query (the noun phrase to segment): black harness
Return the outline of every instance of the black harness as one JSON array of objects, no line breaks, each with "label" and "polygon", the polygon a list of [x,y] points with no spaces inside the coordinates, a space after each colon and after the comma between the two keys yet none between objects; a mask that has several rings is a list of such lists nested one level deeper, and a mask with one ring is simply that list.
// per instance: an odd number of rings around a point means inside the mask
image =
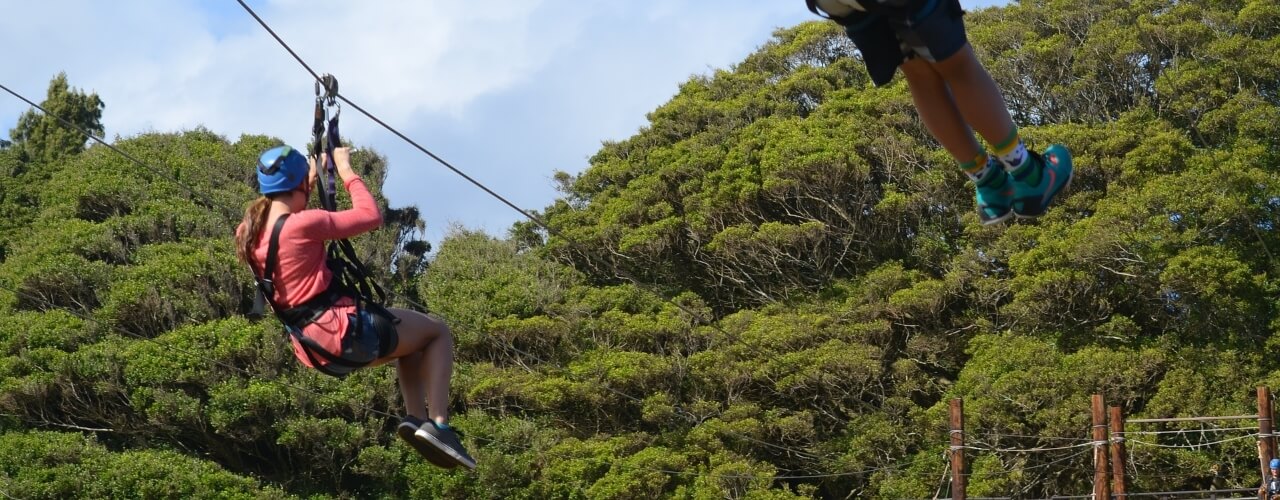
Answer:
[{"label": "black harness", "polygon": [[[381,316],[394,324],[400,320],[379,303],[371,300],[357,289],[349,285],[345,278],[349,273],[340,270],[351,264],[341,259],[330,259],[325,262],[333,272],[333,277],[327,289],[299,305],[289,308],[280,307],[274,300],[274,277],[277,265],[280,232],[290,214],[281,214],[272,229],[262,276],[255,276],[258,287],[258,298],[269,302],[278,319],[284,324],[286,333],[298,341],[312,366],[323,373],[340,378],[354,370],[366,366],[377,358],[376,354],[347,349],[345,340],[342,355],[335,355],[326,350],[315,340],[303,334],[302,329],[317,320],[343,298],[351,298],[357,310],[354,320],[345,335],[362,332],[365,326],[365,311]],[[255,312],[261,315],[261,308],[255,303]]]},{"label": "black harness", "polygon": [[[290,214],[281,214],[272,228],[262,276],[254,272],[258,290],[250,318],[262,318],[264,302],[269,303],[277,318],[284,324],[286,333],[298,341],[312,365],[324,374],[341,377],[374,361],[378,353],[366,353],[346,348],[346,335],[362,333],[365,326],[365,312],[376,314],[396,325],[400,320],[382,305],[386,300],[385,290],[371,278],[371,273],[356,255],[353,247],[347,239],[331,241],[326,250],[326,264],[332,272],[332,280],[325,291],[292,308],[282,308],[274,300],[274,276],[278,260],[279,234]],[[342,355],[335,355],[327,351],[317,342],[302,333],[304,327],[314,322],[327,312],[342,298],[351,298],[357,310],[354,322],[344,336]],[[328,132],[324,150],[328,155],[324,166],[328,177],[317,182],[323,209],[336,212],[335,167],[333,161],[333,151],[338,145],[338,111],[328,120]],[[314,152],[318,159],[325,132],[326,105],[336,107],[337,81],[330,75],[324,75],[326,95],[321,96],[319,82],[316,88],[317,99],[315,121],[313,131],[315,135]],[[319,363],[320,358],[328,363]]]}]

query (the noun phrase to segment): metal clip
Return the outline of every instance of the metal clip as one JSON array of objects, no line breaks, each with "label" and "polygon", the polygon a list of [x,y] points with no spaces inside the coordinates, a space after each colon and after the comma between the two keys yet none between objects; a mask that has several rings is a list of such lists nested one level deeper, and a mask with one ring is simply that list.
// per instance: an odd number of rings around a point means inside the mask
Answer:
[{"label": "metal clip", "polygon": [[336,109],[335,116],[340,112],[340,106],[338,103],[338,80],[332,75],[327,73],[322,75],[320,81],[316,81],[315,88],[317,98],[321,97],[321,88],[325,89],[323,96],[326,105]]}]

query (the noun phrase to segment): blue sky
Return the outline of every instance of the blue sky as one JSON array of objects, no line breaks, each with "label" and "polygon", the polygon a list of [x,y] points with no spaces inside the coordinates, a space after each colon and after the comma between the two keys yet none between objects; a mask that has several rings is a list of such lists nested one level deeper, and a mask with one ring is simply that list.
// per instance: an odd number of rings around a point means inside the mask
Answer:
[{"label": "blue sky", "polygon": [[[626,139],[645,124],[645,114],[667,101],[690,76],[732,66],[769,39],[772,30],[814,19],[799,0],[736,2],[725,0],[491,0],[485,3],[442,0],[344,2],[336,0],[251,0],[250,5],[318,71],[336,74],[345,95],[519,206],[537,211],[555,199],[550,176],[557,170],[579,173],[603,141]],[[0,45],[8,48],[0,82],[36,101],[42,99],[50,77],[65,70],[73,86],[99,93],[106,103],[104,121],[109,139],[151,131],[179,131],[202,125],[233,140],[245,133],[273,135],[298,146],[308,141],[313,88],[309,76],[233,0],[179,1],[3,0],[5,15],[0,17]],[[522,216],[349,109],[343,113],[342,132],[358,146],[375,149],[388,157],[391,171],[384,190],[393,206],[418,205],[428,223],[428,239],[438,243],[452,224],[500,235]],[[6,94],[0,96],[0,136],[5,136],[27,106]],[[992,0],[961,0],[968,10],[1007,2]]]}]

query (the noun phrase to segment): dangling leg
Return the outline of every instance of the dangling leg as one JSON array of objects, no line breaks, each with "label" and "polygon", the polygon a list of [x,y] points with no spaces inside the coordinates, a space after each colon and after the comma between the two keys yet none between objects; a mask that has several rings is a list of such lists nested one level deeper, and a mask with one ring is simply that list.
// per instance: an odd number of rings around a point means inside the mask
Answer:
[{"label": "dangling leg", "polygon": [[1013,194],[1007,175],[997,163],[990,160],[975,138],[946,82],[930,63],[918,57],[914,57],[902,63],[901,68],[906,78],[917,110],[926,127],[958,163],[963,171],[974,181],[976,188],[976,200],[980,221],[984,224],[992,224],[1009,218],[1013,213],[1011,209]]},{"label": "dangling leg", "polygon": [[1027,150],[1010,116],[1004,99],[997,85],[977,59],[967,42],[959,51],[947,58],[932,65],[951,90],[964,121],[968,123],[992,145],[995,155],[1010,174],[1013,187],[1012,211],[1020,216],[1032,217],[1042,215],[1054,199],[1069,183],[1073,174],[1071,155],[1063,145],[1052,145],[1045,152],[1044,157]]},{"label": "dangling leg", "polygon": [[[460,464],[472,469],[476,465],[448,423],[449,390],[453,364],[453,342],[451,332],[443,322],[420,312],[402,309],[390,309],[400,321],[395,327],[399,340],[395,350],[384,362],[392,358],[396,359],[399,383],[408,416],[401,425],[401,432],[412,426],[416,426],[411,443],[433,463],[447,467]],[[428,447],[425,453],[423,446]]]}]

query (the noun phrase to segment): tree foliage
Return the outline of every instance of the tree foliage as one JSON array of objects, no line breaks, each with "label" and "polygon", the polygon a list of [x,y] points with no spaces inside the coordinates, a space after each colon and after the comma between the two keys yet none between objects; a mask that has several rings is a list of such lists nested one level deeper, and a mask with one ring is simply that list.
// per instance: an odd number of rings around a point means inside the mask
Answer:
[{"label": "tree foliage", "polygon": [[[11,143],[5,142],[5,148],[11,147],[28,160],[39,163],[53,162],[65,156],[70,156],[80,153],[88,139],[76,127],[98,136],[103,134],[104,128],[101,122],[102,110],[106,106],[96,93],[85,93],[69,86],[65,73],[59,73],[50,83],[45,101],[40,106],[54,115],[47,115],[34,109],[28,111],[18,118],[17,124],[9,133]],[[73,127],[60,122],[55,116],[65,118]]]},{"label": "tree foliage", "polygon": [[[457,358],[450,410],[481,465],[475,472],[432,469],[391,434],[400,405],[391,367],[366,370],[339,382],[299,368],[273,321],[249,323],[250,277],[231,257],[230,231],[253,192],[250,164],[274,139],[246,134],[234,143],[206,130],[129,137],[117,145],[164,170],[146,172],[102,147],[31,157],[17,138],[0,156],[0,258],[0,412],[0,489],[21,497],[116,496],[140,490],[156,496],[535,498],[922,498],[945,492],[948,399],[966,401],[971,495],[1030,498],[1087,493],[1091,484],[1089,396],[1097,392],[1135,418],[1251,414],[1256,385],[1280,386],[1277,239],[1280,9],[1273,0],[1092,2],[1037,0],[966,15],[971,41],[999,84],[1033,148],[1060,141],[1074,150],[1078,174],[1064,199],[1042,219],[982,227],[973,214],[972,188],[922,126],[903,83],[872,89],[855,51],[836,25],[816,21],[784,29],[736,66],[690,78],[635,136],[604,145],[581,174],[556,173],[561,196],[538,214],[553,230],[518,223],[505,238],[456,227],[431,254],[417,209],[383,207],[388,226],[355,242],[381,279],[400,295],[427,304],[454,327]],[[1246,433],[1186,424],[1130,426],[1131,492],[1257,486],[1255,442]],[[377,193],[390,165],[376,152],[362,150],[353,160]]]}]

